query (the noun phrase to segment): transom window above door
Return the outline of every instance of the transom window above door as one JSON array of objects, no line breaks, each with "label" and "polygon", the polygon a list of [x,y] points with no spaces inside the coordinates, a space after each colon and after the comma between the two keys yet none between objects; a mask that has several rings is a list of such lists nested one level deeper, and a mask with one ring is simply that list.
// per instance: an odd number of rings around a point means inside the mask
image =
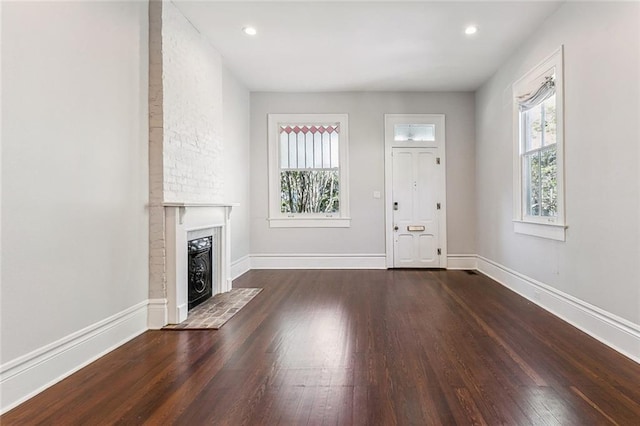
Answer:
[{"label": "transom window above door", "polygon": [[435,125],[431,124],[407,124],[403,123],[394,125],[394,141],[398,142],[407,141],[411,142],[413,141],[418,142],[435,141]]},{"label": "transom window above door", "polygon": [[348,138],[347,114],[269,114],[269,193],[270,227],[349,227],[348,206],[348,175],[347,168]]}]

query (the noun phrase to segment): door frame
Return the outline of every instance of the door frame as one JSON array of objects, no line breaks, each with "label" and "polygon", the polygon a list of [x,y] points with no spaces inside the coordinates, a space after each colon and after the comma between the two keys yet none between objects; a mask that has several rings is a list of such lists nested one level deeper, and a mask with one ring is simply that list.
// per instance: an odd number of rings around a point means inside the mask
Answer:
[{"label": "door frame", "polygon": [[[394,268],[393,196],[392,153],[392,148],[435,148],[440,162],[440,171],[437,185],[441,207],[438,211],[438,235],[441,252],[439,264],[439,268],[447,268],[447,237],[446,214],[447,210],[446,195],[445,114],[384,114],[385,165],[385,236],[386,268]],[[435,124],[435,141],[394,141],[394,124]]]}]

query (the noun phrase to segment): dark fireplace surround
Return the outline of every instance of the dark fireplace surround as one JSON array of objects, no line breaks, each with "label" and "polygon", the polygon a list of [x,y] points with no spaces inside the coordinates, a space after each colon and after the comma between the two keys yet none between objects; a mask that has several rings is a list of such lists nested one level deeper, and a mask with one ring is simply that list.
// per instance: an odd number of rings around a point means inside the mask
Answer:
[{"label": "dark fireplace surround", "polygon": [[212,257],[213,249],[213,236],[208,236],[188,241],[188,311],[204,302],[212,296],[213,290],[213,261]]}]

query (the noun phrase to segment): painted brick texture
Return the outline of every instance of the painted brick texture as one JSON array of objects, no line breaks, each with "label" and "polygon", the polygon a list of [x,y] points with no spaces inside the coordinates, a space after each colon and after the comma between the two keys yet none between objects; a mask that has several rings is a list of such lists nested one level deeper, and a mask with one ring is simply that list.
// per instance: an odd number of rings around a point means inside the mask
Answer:
[{"label": "painted brick texture", "polygon": [[163,162],[164,202],[221,202],[223,197],[222,142],[222,65],[220,55],[171,2],[164,2],[162,19],[163,129]]},{"label": "painted brick texture", "polygon": [[149,299],[166,298],[166,264],[165,219],[164,202],[222,202],[223,195],[222,138],[222,64],[220,55],[170,1],[152,0],[149,4],[149,170],[150,174],[149,191],[149,274]]},{"label": "painted brick texture", "polygon": [[149,145],[149,299],[165,298],[166,292],[165,243],[164,198],[163,149],[163,95],[162,72],[162,14],[163,2],[155,0],[149,2]]}]

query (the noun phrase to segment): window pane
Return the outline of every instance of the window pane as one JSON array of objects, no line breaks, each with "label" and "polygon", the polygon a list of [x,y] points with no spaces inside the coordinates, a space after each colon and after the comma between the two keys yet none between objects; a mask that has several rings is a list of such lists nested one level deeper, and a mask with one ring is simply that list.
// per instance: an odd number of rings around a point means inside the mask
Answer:
[{"label": "window pane", "polygon": [[549,217],[553,217],[557,216],[557,169],[556,152],[555,145],[551,147],[543,150],[540,154],[540,174],[541,196],[541,216]]},{"label": "window pane", "polygon": [[323,133],[323,155],[322,166],[325,168],[329,168],[331,167],[330,162],[330,135],[327,133]]},{"label": "window pane", "polygon": [[394,141],[435,141],[435,126],[431,124],[396,124],[394,127]]},{"label": "window pane", "polygon": [[313,168],[314,164],[313,157],[314,159],[313,144],[313,139],[314,135],[309,131],[305,136],[305,168]]},{"label": "window pane", "polygon": [[338,147],[339,140],[339,136],[338,134],[334,132],[335,133],[331,133],[331,139],[330,152],[331,162],[330,166],[331,168],[335,168],[339,167],[339,145]]},{"label": "window pane", "polygon": [[280,168],[289,168],[289,160],[288,139],[289,135],[285,132],[280,132]]},{"label": "window pane", "polygon": [[300,132],[298,133],[297,134],[297,168],[304,168],[305,166],[305,134],[301,132]]},{"label": "window pane", "polygon": [[314,160],[313,167],[316,168],[322,168],[322,133],[318,132],[317,131],[314,135]]},{"label": "window pane", "polygon": [[290,133],[289,136],[289,167],[294,169],[297,165],[297,145],[296,141],[297,141],[296,133]]},{"label": "window pane", "polygon": [[320,124],[284,124],[280,125],[280,169],[312,169],[335,168],[339,167],[339,125],[335,123],[330,125]]},{"label": "window pane", "polygon": [[281,213],[339,213],[339,179],[337,170],[305,170],[303,171],[281,171]]},{"label": "window pane", "polygon": [[544,100],[543,106],[545,118],[544,141],[544,145],[547,146],[556,143],[556,122],[557,124],[556,115],[556,95],[554,95],[545,101]]},{"label": "window pane", "polygon": [[529,216],[540,216],[540,152],[536,152],[524,156],[523,181],[526,200],[526,211]]},{"label": "window pane", "polygon": [[540,148],[542,145],[542,107],[539,105],[523,113],[524,118],[523,123],[524,126],[523,131],[523,135],[525,139],[525,151],[529,151]]}]

